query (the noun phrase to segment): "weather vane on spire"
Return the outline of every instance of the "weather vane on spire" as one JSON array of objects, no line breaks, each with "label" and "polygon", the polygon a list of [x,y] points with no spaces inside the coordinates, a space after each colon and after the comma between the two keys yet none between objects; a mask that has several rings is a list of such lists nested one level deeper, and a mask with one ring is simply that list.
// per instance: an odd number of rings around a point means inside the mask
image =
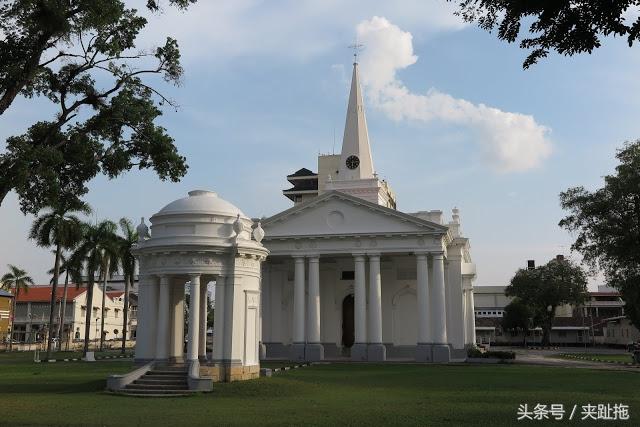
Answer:
[{"label": "weather vane on spire", "polygon": [[359,52],[363,50],[364,49],[364,45],[358,42],[358,41],[357,37],[355,41],[352,45],[347,46],[354,51],[354,63],[358,63],[358,58]]}]

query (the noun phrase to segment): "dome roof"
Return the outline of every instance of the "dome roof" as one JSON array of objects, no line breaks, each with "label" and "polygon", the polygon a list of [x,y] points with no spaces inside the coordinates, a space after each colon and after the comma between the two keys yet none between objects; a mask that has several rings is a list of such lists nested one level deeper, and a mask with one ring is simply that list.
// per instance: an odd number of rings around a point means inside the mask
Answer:
[{"label": "dome roof", "polygon": [[246,216],[241,210],[231,203],[221,198],[214,191],[199,190],[189,191],[188,196],[174,201],[170,203],[160,210],[155,216],[169,215],[187,213],[196,213],[211,214],[223,216],[235,217],[239,214],[241,217],[246,218]]}]

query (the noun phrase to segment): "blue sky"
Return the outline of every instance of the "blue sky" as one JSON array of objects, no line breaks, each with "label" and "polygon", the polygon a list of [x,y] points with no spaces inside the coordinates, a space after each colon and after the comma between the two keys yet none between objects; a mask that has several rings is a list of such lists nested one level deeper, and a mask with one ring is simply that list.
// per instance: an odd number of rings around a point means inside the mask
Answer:
[{"label": "blue sky", "polygon": [[[317,152],[340,151],[352,58],[347,46],[358,36],[366,45],[361,57],[367,118],[375,168],[395,189],[401,211],[442,209],[449,218],[453,206],[460,207],[463,232],[471,239],[472,255],[478,267],[478,285],[506,285],[516,269],[532,258],[542,263],[558,253],[567,253],[572,237],[556,226],[562,216],[557,193],[575,184],[594,189],[615,166],[614,151],[625,141],[640,137],[639,58],[636,48],[629,49],[622,39],[606,40],[603,47],[590,55],[566,58],[554,54],[526,72],[521,66],[527,52],[497,40],[495,36],[462,23],[453,14],[452,4],[442,1],[368,2],[202,1],[184,14],[168,9],[161,17],[153,16],[139,47],[151,46],[169,34],[179,39],[186,76],[178,88],[157,84],[181,106],[177,112],[167,108],[162,120],[190,165],[189,173],[179,184],[160,182],[151,171],[134,172],[112,181],[101,177],[94,180],[87,198],[99,218],[149,217],[167,203],[195,188],[213,189],[251,216],[269,216],[291,206],[281,192],[287,185],[285,176],[303,166],[315,170]],[[48,252],[25,239],[32,218],[21,216],[13,193],[0,207],[0,265],[12,263],[25,268],[42,283],[53,260]],[[46,103],[20,100],[0,120],[0,141],[21,132],[33,121],[50,117],[52,110]]]}]

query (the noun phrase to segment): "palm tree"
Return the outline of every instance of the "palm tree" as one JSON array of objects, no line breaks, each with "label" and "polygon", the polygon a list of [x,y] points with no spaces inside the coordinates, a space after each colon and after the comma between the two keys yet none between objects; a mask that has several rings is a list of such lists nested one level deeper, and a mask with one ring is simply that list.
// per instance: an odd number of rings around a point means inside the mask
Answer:
[{"label": "palm tree", "polygon": [[[67,259],[63,254],[61,257],[60,274],[65,273],[65,279],[62,300],[60,307],[59,326],[57,335],[60,339],[60,346],[62,345],[62,341],[64,330],[64,321],[66,314],[66,306],[67,300],[69,279],[76,283],[76,288],[79,288],[82,281],[81,275],[82,273],[82,266],[72,264],[73,259]],[[53,275],[53,268],[47,272]]]},{"label": "palm tree", "polygon": [[54,324],[55,303],[57,295],[57,287],[59,278],[62,249],[74,246],[81,237],[81,221],[72,213],[82,213],[87,214],[91,212],[90,207],[84,202],[63,197],[59,199],[42,215],[35,220],[30,231],[29,237],[35,240],[37,245],[43,247],[55,246],[55,258],[53,272],[53,279],[50,306],[49,328],[46,359],[50,359]]},{"label": "palm tree", "polygon": [[103,351],[104,338],[105,334],[104,330],[105,316],[105,307],[107,287],[107,282],[117,271],[117,266],[119,254],[118,239],[115,230],[116,225],[112,223],[114,226],[114,230],[106,235],[103,242],[102,257],[102,262],[100,270],[100,275],[102,282],[101,320],[100,336],[99,345],[99,350]]},{"label": "palm tree", "polygon": [[13,288],[15,297],[13,298],[12,305],[12,317],[9,340],[9,351],[12,351],[13,338],[13,334],[15,314],[16,300],[18,299],[21,289],[28,293],[29,286],[34,285],[33,279],[28,275],[26,271],[10,264],[8,265],[10,272],[3,275],[0,279],[0,288],[9,291]]},{"label": "palm tree", "polygon": [[125,281],[125,290],[123,318],[122,341],[121,354],[125,353],[128,328],[128,315],[130,287],[133,286],[135,278],[136,259],[131,252],[131,250],[138,240],[138,234],[131,221],[126,218],[121,218],[119,223],[122,234],[119,238],[119,261],[121,265]]},{"label": "palm tree", "polygon": [[82,265],[88,278],[86,302],[85,331],[83,353],[84,357],[89,350],[91,317],[93,304],[93,291],[96,273],[104,271],[103,267],[105,264],[105,254],[110,253],[113,242],[116,229],[116,224],[111,221],[103,221],[95,225],[87,223],[83,224],[83,238],[75,250],[70,259],[73,265]]}]

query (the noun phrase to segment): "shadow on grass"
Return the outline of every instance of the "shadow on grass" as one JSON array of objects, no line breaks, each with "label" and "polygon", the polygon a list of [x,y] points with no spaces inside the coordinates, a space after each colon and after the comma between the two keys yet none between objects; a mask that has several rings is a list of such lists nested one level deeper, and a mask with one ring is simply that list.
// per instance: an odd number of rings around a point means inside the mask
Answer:
[{"label": "shadow on grass", "polygon": [[0,390],[0,397],[4,394],[11,394],[22,393],[26,394],[41,393],[72,394],[91,392],[102,391],[106,388],[106,381],[103,379],[97,379],[95,380],[77,383],[61,382],[50,382],[38,384],[28,383],[21,383],[13,384],[9,387],[3,387]]}]

